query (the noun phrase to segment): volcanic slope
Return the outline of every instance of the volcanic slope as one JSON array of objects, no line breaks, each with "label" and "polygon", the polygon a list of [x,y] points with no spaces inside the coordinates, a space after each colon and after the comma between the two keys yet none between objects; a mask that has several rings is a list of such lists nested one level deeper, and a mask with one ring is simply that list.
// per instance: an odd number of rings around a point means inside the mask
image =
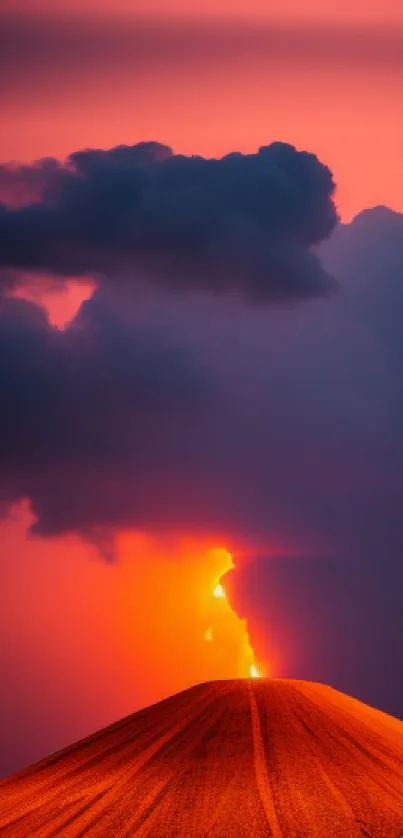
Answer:
[{"label": "volcanic slope", "polygon": [[403,836],[403,723],[330,688],[309,682],[258,679],[214,682],[197,686],[138,712],[1,783],[0,788],[0,835],[15,838],[37,836],[150,836],[223,837],[254,836],[338,838],[357,836]]}]

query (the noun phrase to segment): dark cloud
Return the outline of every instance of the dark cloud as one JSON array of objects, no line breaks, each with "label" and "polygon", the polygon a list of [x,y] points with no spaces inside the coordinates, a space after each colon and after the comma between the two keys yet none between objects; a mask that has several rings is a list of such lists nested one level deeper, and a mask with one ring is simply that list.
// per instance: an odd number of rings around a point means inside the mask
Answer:
[{"label": "dark cloud", "polygon": [[369,329],[380,350],[389,353],[389,362],[393,364],[393,358],[400,365],[403,355],[403,331],[401,327],[403,304],[403,215],[392,211],[382,205],[360,213],[351,224],[340,225],[330,241],[321,246],[321,252],[329,269],[343,279],[348,286],[352,311],[363,328]]},{"label": "dark cloud", "polygon": [[[91,530],[99,519],[95,507],[105,484],[105,502],[111,509],[105,520],[116,519],[123,488],[118,485],[114,503],[114,486],[122,470],[122,487],[127,484],[127,473],[133,472],[134,482],[145,467],[152,469],[159,442],[164,436],[164,429],[175,423],[180,427],[183,419],[202,409],[201,398],[207,383],[191,352],[182,348],[178,342],[162,333],[126,325],[95,297],[83,309],[72,325],[64,331],[53,330],[41,308],[27,301],[12,299],[5,301],[0,311],[0,389],[2,396],[0,419],[0,457],[2,464],[0,498],[10,501],[23,496],[31,497],[34,508],[40,508],[39,529],[50,531],[66,528]],[[91,499],[85,500],[86,490],[91,486]],[[63,509],[64,521],[56,513]]]},{"label": "dark cloud", "polygon": [[216,530],[317,551],[337,549],[341,553],[384,548],[386,536],[395,553],[403,546],[400,516],[403,464],[401,369],[403,351],[399,315],[402,308],[402,217],[387,211],[383,234],[378,211],[339,228],[321,255],[340,280],[342,292],[331,299],[316,300],[302,309],[245,307],[238,300],[201,294],[180,296],[146,287],[134,297],[122,286],[106,286],[97,291],[65,333],[51,329],[40,309],[23,301],[6,300],[0,317],[1,383],[4,407],[1,420],[3,474],[0,495],[5,501],[30,496],[41,532],[111,530],[124,525],[168,529]]},{"label": "dark cloud", "polygon": [[44,182],[42,201],[18,208],[0,205],[0,264],[2,268],[52,272],[59,276],[96,274],[100,280],[133,284],[135,280],[150,281],[175,290],[205,289],[211,292],[235,292],[260,303],[289,301],[327,294],[335,285],[309,248],[330,234],[337,220],[333,201],[334,183],[330,171],[311,154],[297,151],[290,145],[277,143],[261,148],[257,154],[232,153],[219,160],[173,155],[170,149],[157,143],[143,143],[132,147],[118,147],[109,151],[83,151],[72,154],[64,165],[58,166],[48,160],[23,169],[2,167],[0,178],[9,185],[14,177],[19,188],[26,177],[27,191],[32,183]]},{"label": "dark cloud", "polygon": [[5,300],[0,315],[0,382],[3,406],[0,418],[2,475],[0,498],[31,497],[41,532],[132,525],[228,529],[280,540],[285,536],[318,549],[336,545],[341,551],[364,544],[381,547],[387,532],[393,544],[403,543],[397,511],[400,504],[403,462],[401,372],[403,349],[399,317],[403,306],[402,217],[389,211],[375,210],[340,228],[322,249],[322,257],[341,282],[342,292],[331,299],[313,301],[303,309],[258,309],[227,298],[214,299],[205,294],[181,297],[149,288],[128,297],[125,286],[106,285],[83,306],[75,321],[62,333],[51,328],[40,308],[21,300]]},{"label": "dark cloud", "polygon": [[[266,407],[260,412],[260,468],[252,468],[261,490],[255,494],[256,504],[266,505],[268,542],[267,553],[240,569],[233,581],[231,599],[239,613],[247,614],[250,632],[264,659],[272,660],[276,675],[322,681],[403,719],[403,668],[400,651],[403,628],[403,527],[401,509],[403,494],[403,331],[403,215],[380,207],[361,213],[351,224],[341,225],[320,251],[326,267],[337,277],[343,291],[328,303],[314,303],[302,312],[276,315],[277,326],[264,341],[268,369]],[[276,345],[275,361],[268,350]]]}]

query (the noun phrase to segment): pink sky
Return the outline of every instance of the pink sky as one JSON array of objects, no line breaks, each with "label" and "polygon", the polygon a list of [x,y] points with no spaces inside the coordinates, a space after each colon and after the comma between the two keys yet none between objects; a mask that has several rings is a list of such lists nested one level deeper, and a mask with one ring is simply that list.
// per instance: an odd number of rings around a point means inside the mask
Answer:
[{"label": "pink sky", "polygon": [[247,3],[243,0],[186,0],[113,0],[60,0],[56,3],[52,0],[3,0],[2,7],[12,11],[55,11],[55,5],[58,12],[102,13],[122,13],[134,15],[144,14],[173,15],[213,15],[224,18],[237,17],[281,18],[317,20],[340,20],[344,22],[355,20],[373,21],[380,20],[384,22],[388,18],[396,20],[403,20],[403,10],[401,0],[329,0],[325,3],[321,0],[251,0]]},{"label": "pink sky", "polygon": [[[88,146],[104,147],[153,139],[172,146],[178,152],[217,156],[233,150],[249,152],[274,140],[283,140],[314,152],[332,169],[339,189],[337,198],[342,216],[347,219],[365,207],[382,203],[399,210],[403,208],[403,191],[399,177],[403,139],[403,121],[396,105],[403,90],[403,60],[401,47],[403,30],[388,23],[388,14],[398,10],[397,4],[366,4],[366,25],[347,26],[353,4],[336,3],[340,25],[322,25],[318,17],[305,24],[285,23],[264,26],[237,24],[230,15],[226,23],[207,20],[195,23],[183,18],[166,23],[157,18],[125,23],[119,18],[41,17],[34,20],[4,18],[2,53],[2,128],[0,142],[0,160],[30,160],[45,156],[65,157],[70,151]],[[369,16],[385,10],[382,27],[368,27]],[[316,5],[304,5],[306,16]]]}]

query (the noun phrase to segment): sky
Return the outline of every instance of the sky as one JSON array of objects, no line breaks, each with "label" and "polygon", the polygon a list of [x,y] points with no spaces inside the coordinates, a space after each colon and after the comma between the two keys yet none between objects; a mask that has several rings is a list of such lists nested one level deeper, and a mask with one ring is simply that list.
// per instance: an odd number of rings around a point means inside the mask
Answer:
[{"label": "sky", "polygon": [[[193,16],[208,15],[226,19],[255,17],[259,19],[288,18],[299,20],[316,20],[321,19],[340,20],[345,23],[351,20],[402,20],[403,14],[399,0],[386,0],[382,3],[378,0],[357,0],[353,5],[346,0],[330,0],[324,5],[318,0],[263,0],[251,0],[247,5],[241,0],[214,0],[206,0],[190,3],[186,0],[117,0],[113,3],[109,0],[87,0],[83,3],[78,0],[61,0],[57,4],[58,14],[76,13],[97,15],[102,14],[125,14],[133,17],[143,14],[152,14],[168,16],[186,15]],[[51,0],[2,0],[2,8],[7,11],[22,12],[55,12],[55,3]]]},{"label": "sky", "polygon": [[[0,388],[3,396],[0,417],[0,662],[6,685],[0,698],[0,775],[6,775],[147,704],[198,681],[245,675],[254,661],[264,674],[322,681],[403,718],[400,640],[403,631],[402,420],[403,189],[400,181],[403,129],[399,108],[403,85],[403,14],[401,2],[231,2],[58,2],[0,1]],[[220,578],[228,598],[213,597]]]},{"label": "sky", "polygon": [[402,94],[401,34],[403,14],[399,0],[318,4],[295,0],[285,3],[186,3],[74,3],[55,3],[2,2],[0,43],[2,120],[0,159],[26,161],[45,156],[66,157],[71,151],[89,146],[106,148],[121,144],[155,139],[172,147],[178,153],[214,156],[237,150],[252,152],[261,144],[280,139],[314,152],[337,173],[340,212],[348,220],[365,206],[385,204],[398,210],[400,198],[397,171],[401,160],[402,124],[396,103]]}]

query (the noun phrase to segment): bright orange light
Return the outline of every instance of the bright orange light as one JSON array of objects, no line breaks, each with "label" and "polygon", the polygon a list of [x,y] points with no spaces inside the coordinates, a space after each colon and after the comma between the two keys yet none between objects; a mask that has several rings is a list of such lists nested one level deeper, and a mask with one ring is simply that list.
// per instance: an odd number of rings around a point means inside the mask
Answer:
[{"label": "bright orange light", "polygon": [[238,662],[237,666],[236,677],[247,677],[256,678],[263,677],[255,661],[255,655],[250,643],[246,625],[246,621],[240,619],[229,603],[226,591],[221,579],[226,573],[234,568],[233,556],[226,550],[217,548],[210,552],[218,557],[223,568],[212,591],[213,598],[224,602],[214,607],[213,618],[213,623],[206,631],[204,635],[206,640],[214,641],[217,649],[218,644],[223,654],[228,654],[237,643],[236,653]]},{"label": "bright orange light", "polygon": [[246,622],[234,611],[229,600],[226,574],[234,569],[233,557],[226,548],[212,546],[205,539],[162,537],[158,538],[131,532],[119,535],[117,546],[118,558],[114,570],[117,582],[116,599],[116,619],[122,644],[125,648],[129,669],[133,669],[133,681],[143,683],[148,703],[198,683],[215,680],[251,677],[251,667],[256,665],[257,658],[249,639]]},{"label": "bright orange light", "polygon": [[213,591],[213,596],[216,598],[221,599],[225,599],[226,597],[226,593],[224,588],[222,584],[218,583],[215,587]]}]

